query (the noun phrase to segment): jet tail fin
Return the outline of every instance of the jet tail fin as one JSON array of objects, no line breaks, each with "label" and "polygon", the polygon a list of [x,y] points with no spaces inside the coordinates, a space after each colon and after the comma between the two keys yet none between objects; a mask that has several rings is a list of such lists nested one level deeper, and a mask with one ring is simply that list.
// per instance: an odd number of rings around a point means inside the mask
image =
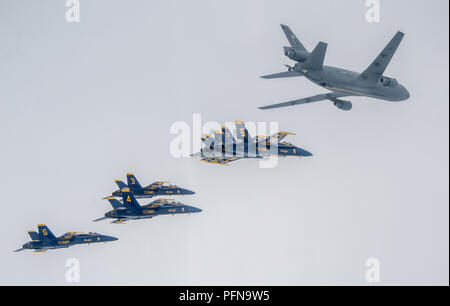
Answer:
[{"label": "jet tail fin", "polygon": [[137,189],[139,190],[143,188],[136,178],[133,173],[128,173],[127,176],[127,182],[128,188],[133,189]]},{"label": "jet tail fin", "polygon": [[222,137],[223,139],[223,134],[222,130],[215,130],[214,133],[214,143],[218,145],[222,145],[223,144]]},{"label": "jet tail fin", "polygon": [[124,206],[128,209],[138,209],[141,207],[139,203],[131,192],[129,188],[124,188],[123,190],[122,188],[123,206]]},{"label": "jet tail fin", "polygon": [[222,138],[223,143],[227,145],[234,144],[236,141],[231,132],[230,129],[224,126],[223,126],[221,130],[222,130],[223,136],[223,140]]},{"label": "jet tail fin", "polygon": [[238,140],[243,140],[247,142],[249,138],[249,134],[247,129],[242,121],[237,121],[235,122],[236,126],[236,136]]},{"label": "jet tail fin", "polygon": [[207,148],[211,149],[211,150],[213,149],[215,144],[214,143],[214,137],[213,137],[210,135],[206,135],[203,137],[201,137],[201,139]]},{"label": "jet tail fin", "polygon": [[292,31],[287,25],[281,24],[281,27],[285,34],[291,46],[295,49],[303,51],[307,51],[306,49],[296,36]]},{"label": "jet tail fin", "polygon": [[40,238],[39,234],[35,231],[28,231],[29,237],[30,235],[31,240],[40,240]]},{"label": "jet tail fin", "polygon": [[120,180],[115,180],[115,183],[118,185],[119,189],[126,188],[127,186],[125,183]]},{"label": "jet tail fin", "polygon": [[38,227],[39,237],[40,239],[38,240],[55,240],[56,238],[55,236],[48,227],[44,224],[39,224]]},{"label": "jet tail fin", "polygon": [[321,70],[323,67],[323,65],[327,49],[327,43],[321,42],[319,42],[317,46],[315,48],[311,53],[308,58],[305,62],[302,67],[305,69],[316,70]]},{"label": "jet tail fin", "polygon": [[123,204],[118,200],[114,197],[108,197],[107,199],[113,208],[114,209],[116,209],[120,207],[123,207]]}]

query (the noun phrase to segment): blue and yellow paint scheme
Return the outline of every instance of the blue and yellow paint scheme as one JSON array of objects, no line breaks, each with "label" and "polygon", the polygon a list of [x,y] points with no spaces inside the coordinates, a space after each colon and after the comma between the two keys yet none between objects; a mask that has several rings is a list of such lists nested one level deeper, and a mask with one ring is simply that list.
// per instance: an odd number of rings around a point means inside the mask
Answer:
[{"label": "blue and yellow paint scheme", "polygon": [[122,197],[122,188],[128,188],[133,195],[137,198],[151,198],[157,196],[165,196],[188,195],[192,195],[196,193],[190,190],[179,187],[178,186],[169,184],[169,182],[159,181],[153,183],[147,186],[143,187],[139,182],[133,173],[127,173],[127,184],[119,180],[115,181],[120,189],[113,192],[111,196]]},{"label": "blue and yellow paint scheme", "polygon": [[104,217],[94,220],[94,222],[109,219],[115,219],[110,223],[115,224],[123,224],[125,221],[143,219],[147,219],[162,215],[188,214],[201,212],[201,209],[183,204],[177,201],[170,199],[162,199],[162,198],[155,200],[149,204],[141,206],[129,187],[121,189],[122,201],[120,201],[114,197],[106,198],[114,209],[105,213]]},{"label": "blue and yellow paint scheme", "polygon": [[15,250],[15,252],[26,250],[33,250],[36,252],[44,252],[48,250],[55,249],[67,248],[74,245],[95,243],[115,241],[119,239],[117,238],[96,233],[69,232],[57,238],[48,227],[44,224],[38,224],[38,232],[31,230],[27,232],[32,240],[26,243],[19,249]]},{"label": "blue and yellow paint scheme", "polygon": [[227,128],[223,127],[221,131],[214,131],[214,135],[205,135],[202,139],[204,146],[201,151],[191,156],[200,157],[200,160],[207,163],[221,165],[227,165],[232,162],[241,159],[259,159],[271,156],[285,157],[289,156],[298,157],[307,157],[312,156],[312,153],[283,140],[287,136],[296,134],[285,132],[279,132],[271,136],[260,136],[252,137],[245,126],[244,122],[240,121],[235,121],[236,129],[235,138]]}]

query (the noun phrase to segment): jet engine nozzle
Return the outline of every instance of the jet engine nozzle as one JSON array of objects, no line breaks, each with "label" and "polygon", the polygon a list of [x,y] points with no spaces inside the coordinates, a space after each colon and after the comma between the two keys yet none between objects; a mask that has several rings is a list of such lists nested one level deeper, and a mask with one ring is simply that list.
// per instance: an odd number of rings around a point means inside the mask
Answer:
[{"label": "jet engine nozzle", "polygon": [[289,47],[284,47],[284,52],[285,56],[292,60],[299,62],[303,62],[306,61],[309,56],[309,52]]},{"label": "jet engine nozzle", "polygon": [[352,103],[349,101],[340,100],[336,99],[334,102],[334,105],[338,108],[345,111],[350,111],[352,108]]},{"label": "jet engine nozzle", "polygon": [[285,52],[285,56],[286,56],[292,59],[293,57],[294,59],[296,54],[294,50],[290,49],[291,50],[286,50]]},{"label": "jet engine nozzle", "polygon": [[396,87],[398,85],[398,81],[396,79],[383,76],[380,80],[380,82],[383,86],[390,87]]}]

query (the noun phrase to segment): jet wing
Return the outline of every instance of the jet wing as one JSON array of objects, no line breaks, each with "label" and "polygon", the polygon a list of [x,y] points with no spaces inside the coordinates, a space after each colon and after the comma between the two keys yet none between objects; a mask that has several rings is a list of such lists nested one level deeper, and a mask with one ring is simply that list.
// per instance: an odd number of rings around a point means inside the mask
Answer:
[{"label": "jet wing", "polygon": [[201,161],[208,163],[222,165],[228,165],[229,163],[240,159],[239,157],[232,157],[226,158],[228,157],[220,158],[222,157],[217,158],[207,157],[205,158],[201,158]]},{"label": "jet wing", "polygon": [[401,32],[397,32],[397,33],[388,44],[384,49],[378,56],[365,71],[360,74],[359,79],[362,80],[367,80],[375,83],[375,84],[379,81],[386,69],[396,51],[400,44],[405,34]]},{"label": "jet wing", "polygon": [[315,96],[305,98],[296,100],[294,100],[282,103],[270,105],[262,107],[258,108],[264,110],[270,109],[286,107],[302,104],[306,104],[320,101],[333,99],[342,97],[351,96],[353,95],[346,93],[334,92],[332,93],[315,95]]},{"label": "jet wing", "polygon": [[96,219],[91,222],[96,222],[108,219],[106,217],[102,217],[97,219]]},{"label": "jet wing", "polygon": [[266,79],[286,78],[297,77],[302,77],[303,75],[295,71],[287,71],[285,72],[278,73],[262,76],[261,77],[261,78]]}]

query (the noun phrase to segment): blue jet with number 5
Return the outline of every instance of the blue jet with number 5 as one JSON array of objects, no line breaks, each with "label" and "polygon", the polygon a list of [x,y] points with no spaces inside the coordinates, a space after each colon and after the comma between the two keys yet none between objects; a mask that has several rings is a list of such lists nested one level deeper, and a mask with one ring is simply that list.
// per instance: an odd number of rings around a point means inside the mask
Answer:
[{"label": "blue jet with number 5", "polygon": [[91,233],[69,232],[59,237],[56,237],[45,224],[38,224],[38,232],[34,231],[28,231],[29,236],[31,237],[32,241],[26,243],[19,249],[15,250],[15,252],[26,250],[34,250],[34,252],[44,252],[51,249],[56,249],[67,248],[74,245],[95,243],[115,241],[119,239],[111,236],[102,235],[97,233]]}]

